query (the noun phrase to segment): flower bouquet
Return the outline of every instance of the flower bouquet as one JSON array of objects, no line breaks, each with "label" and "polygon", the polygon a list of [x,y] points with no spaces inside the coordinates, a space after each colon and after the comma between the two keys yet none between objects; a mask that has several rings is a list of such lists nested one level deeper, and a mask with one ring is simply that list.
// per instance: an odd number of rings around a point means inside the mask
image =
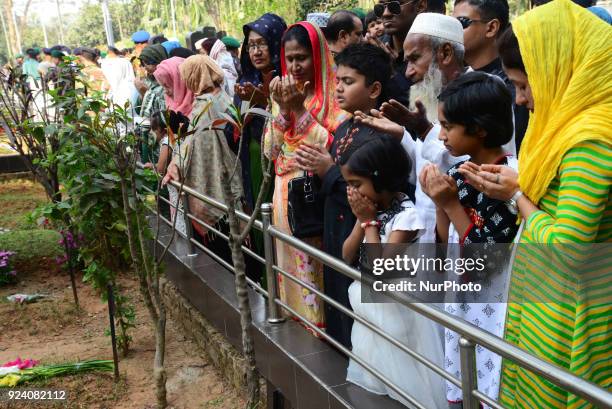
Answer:
[{"label": "flower bouquet", "polygon": [[100,371],[114,371],[114,365],[112,360],[91,360],[89,361],[52,365],[44,365],[26,369],[23,369],[18,372],[6,374],[5,376],[0,375],[0,387],[13,387],[24,383],[56,377],[76,374],[85,372]]}]

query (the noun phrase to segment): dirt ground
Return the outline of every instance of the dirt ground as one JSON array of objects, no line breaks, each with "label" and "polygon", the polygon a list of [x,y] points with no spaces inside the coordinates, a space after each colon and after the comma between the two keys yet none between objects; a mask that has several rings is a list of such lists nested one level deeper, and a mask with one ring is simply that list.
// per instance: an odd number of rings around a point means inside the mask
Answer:
[{"label": "dirt ground", "polygon": [[[0,287],[0,364],[18,358],[32,358],[44,364],[97,359],[112,359],[110,336],[105,335],[109,320],[106,305],[89,285],[78,280],[77,287],[81,310],[75,309],[68,274],[60,270],[53,259],[46,258],[37,263],[31,262],[16,266],[20,280],[16,285]],[[133,341],[129,355],[119,361],[121,380],[115,383],[111,373],[95,373],[58,378],[42,383],[27,385],[28,388],[60,389],[67,392],[66,402],[49,403],[22,402],[17,404],[0,400],[0,408],[33,408],[38,407],[131,409],[136,408],[154,408],[155,398],[152,377],[152,364],[154,353],[154,334],[138,292],[137,282],[134,277],[125,276],[120,282],[137,306],[137,327],[132,330]],[[245,402],[233,388],[222,381],[213,367],[195,352],[195,344],[185,338],[169,319],[167,330],[166,358],[168,401],[171,408],[220,408],[229,409],[245,407]],[[5,297],[15,293],[42,293],[50,296],[36,303],[21,305],[15,305],[8,302]],[[0,207],[0,228],[9,219],[11,231],[19,224],[13,213],[6,219],[7,213],[26,207],[23,203],[12,203],[7,207]],[[41,193],[36,185],[28,184],[19,194],[27,201]],[[15,188],[0,184],[0,198],[15,194]],[[7,389],[0,389],[0,395],[6,393]]]}]

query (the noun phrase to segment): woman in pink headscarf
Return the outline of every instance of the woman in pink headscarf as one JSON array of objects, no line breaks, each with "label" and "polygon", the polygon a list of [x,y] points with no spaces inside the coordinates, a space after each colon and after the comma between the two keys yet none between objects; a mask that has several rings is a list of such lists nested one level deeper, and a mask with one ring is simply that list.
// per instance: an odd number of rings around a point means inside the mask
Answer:
[{"label": "woman in pink headscarf", "polygon": [[165,100],[167,108],[172,111],[179,112],[186,116],[189,116],[193,107],[194,95],[187,87],[185,83],[181,78],[179,68],[186,59],[179,57],[172,57],[161,62],[157,67],[153,75],[159,84],[164,88]]}]

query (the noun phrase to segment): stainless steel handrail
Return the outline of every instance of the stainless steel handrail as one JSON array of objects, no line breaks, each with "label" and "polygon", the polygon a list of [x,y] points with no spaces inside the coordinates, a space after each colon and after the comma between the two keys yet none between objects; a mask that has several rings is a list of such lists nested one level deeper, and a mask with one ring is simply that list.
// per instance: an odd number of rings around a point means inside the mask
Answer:
[{"label": "stainless steel handrail", "polygon": [[[478,391],[475,376],[475,343],[483,346],[496,353],[545,378],[569,392],[576,394],[601,407],[612,407],[612,394],[602,388],[509,343],[459,318],[426,304],[418,303],[401,293],[389,293],[387,296],[433,321],[460,334],[462,379],[460,380],[409,348],[373,324],[355,314],[317,289],[284,271],[274,264],[273,239],[279,240],[303,252],[348,277],[361,282],[361,273],[338,259],[274,227],[271,222],[272,205],[266,202],[262,207],[262,221],[256,220],[253,226],[264,233],[265,257],[256,256],[257,261],[265,263],[268,287],[268,291],[264,290],[256,283],[248,279],[250,285],[268,298],[268,321],[272,323],[282,322],[278,308],[282,307],[358,363],[409,402],[418,407],[424,407],[391,382],[374,368],[370,366],[323,331],[308,321],[280,299],[276,287],[276,272],[316,294],[331,305],[355,319],[455,385],[463,387],[463,408],[476,409],[481,401],[495,408],[504,408],[500,403]],[[227,213],[228,208],[225,204],[201,194],[187,186],[183,186],[183,192]],[[208,254],[227,268],[232,271],[234,267],[189,236],[189,241]],[[210,227],[192,215],[185,209],[187,220],[192,220],[205,226]],[[235,211],[241,221],[248,221],[251,217],[243,212]],[[248,254],[257,255],[243,245],[243,250]],[[171,184],[178,189],[182,186],[178,182],[172,181]],[[227,240],[227,236],[221,236]]]},{"label": "stainless steel handrail", "polygon": [[276,266],[274,266],[274,270],[278,273],[289,279],[289,280],[298,284],[321,297],[324,301],[374,332],[381,336],[386,340],[404,352],[411,356],[416,360],[450,382],[459,387],[461,386],[461,381],[456,377],[449,373],[418,353],[408,347],[395,338],[389,335],[379,327],[373,324],[336,301],[319,290],[297,278]]},{"label": "stainless steel handrail", "polygon": [[[584,398],[595,404],[604,407],[612,407],[612,394],[604,389],[536,356],[509,343],[487,332],[460,318],[451,315],[432,306],[422,303],[415,303],[404,294],[400,293],[387,293],[388,296],[425,316],[430,319],[456,332],[465,338],[487,348],[492,351],[519,364],[523,367],[542,376],[566,390]],[[328,254],[301,241],[271,226],[269,230],[272,236],[302,251],[350,278],[361,281],[361,276],[360,272]]]}]

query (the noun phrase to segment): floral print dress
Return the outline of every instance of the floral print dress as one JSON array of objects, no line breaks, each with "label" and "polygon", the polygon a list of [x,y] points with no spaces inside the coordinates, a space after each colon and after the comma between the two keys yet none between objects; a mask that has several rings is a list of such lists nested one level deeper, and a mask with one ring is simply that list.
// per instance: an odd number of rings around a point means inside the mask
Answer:
[{"label": "floral print dress", "polygon": [[[512,213],[505,202],[490,198],[469,185],[458,171],[461,162],[449,169],[448,174],[455,179],[458,189],[458,197],[472,223],[461,238],[452,225],[449,231],[449,253],[459,249],[451,244],[458,243],[462,246],[473,244],[484,244],[485,246],[513,242],[518,230],[517,215]],[[482,285],[487,295],[480,301],[475,297],[469,301],[458,299],[455,293],[448,295],[444,307],[447,312],[463,319],[497,336],[502,338],[506,311],[506,306],[509,274],[506,270],[493,284],[486,279]],[[497,400],[499,391],[502,360],[500,356],[477,344],[476,349],[477,380],[479,391]],[[445,350],[444,369],[457,377],[461,378],[459,335],[453,331],[445,328]],[[463,401],[461,389],[447,381],[447,398],[449,402],[456,403]],[[517,168],[516,158],[504,156],[496,163]],[[459,253],[452,256],[459,257]]]}]

